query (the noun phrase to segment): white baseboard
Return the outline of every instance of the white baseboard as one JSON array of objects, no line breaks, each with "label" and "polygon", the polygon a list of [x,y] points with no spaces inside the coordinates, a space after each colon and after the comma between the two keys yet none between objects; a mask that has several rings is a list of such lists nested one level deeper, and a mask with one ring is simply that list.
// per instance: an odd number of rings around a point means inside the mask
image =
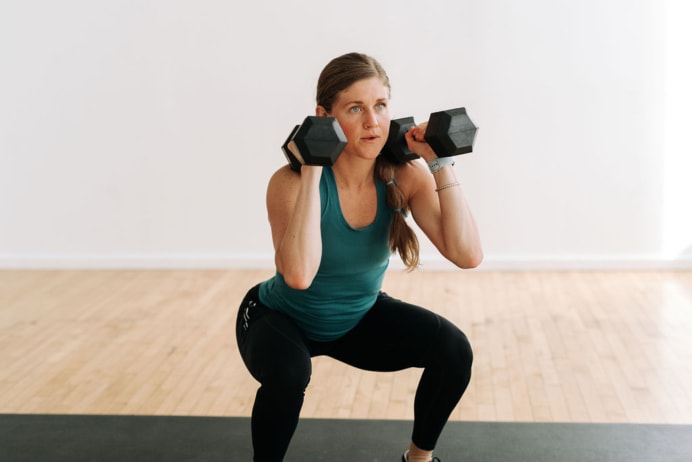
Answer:
[{"label": "white baseboard", "polygon": [[[103,254],[81,255],[57,254],[36,255],[32,254],[0,254],[0,269],[202,269],[274,269],[273,255],[267,254],[165,254],[161,255],[143,254]],[[621,271],[634,270],[692,270],[692,256],[683,256],[673,259],[645,256],[641,257],[611,256],[570,257],[566,256],[544,257],[515,257],[487,256],[484,261],[475,271],[560,271],[617,270]],[[456,269],[452,264],[437,255],[421,255],[421,270],[439,271]],[[404,269],[403,265],[397,257],[391,257],[391,269]]]},{"label": "white baseboard", "polygon": [[483,270],[494,271],[652,271],[675,270],[692,270],[692,256],[675,259],[669,259],[649,257],[619,257],[595,256],[586,258],[578,257],[548,257],[526,258],[486,258],[481,266]]}]

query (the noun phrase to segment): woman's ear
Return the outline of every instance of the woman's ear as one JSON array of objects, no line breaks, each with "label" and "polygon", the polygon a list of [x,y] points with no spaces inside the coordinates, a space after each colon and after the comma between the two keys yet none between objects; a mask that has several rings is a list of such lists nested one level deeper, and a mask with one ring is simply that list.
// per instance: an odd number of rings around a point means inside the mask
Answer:
[{"label": "woman's ear", "polygon": [[316,110],[315,114],[318,116],[326,116],[330,115],[328,113],[324,107],[320,105],[319,104],[316,108]]}]

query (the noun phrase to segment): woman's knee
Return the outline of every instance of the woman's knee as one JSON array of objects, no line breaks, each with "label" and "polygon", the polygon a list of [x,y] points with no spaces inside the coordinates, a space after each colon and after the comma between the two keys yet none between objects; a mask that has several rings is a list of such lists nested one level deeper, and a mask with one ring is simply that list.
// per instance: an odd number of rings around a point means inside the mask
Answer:
[{"label": "woman's knee", "polygon": [[304,392],[308,385],[311,377],[312,367],[310,357],[301,355],[297,356],[277,355],[277,357],[268,364],[264,364],[259,371],[256,378],[264,387],[274,390],[283,390],[287,393],[292,394]]},{"label": "woman's knee", "polygon": [[443,322],[443,326],[440,333],[438,344],[436,350],[436,357],[445,364],[442,365],[449,372],[455,371],[465,380],[469,380],[473,361],[473,349],[467,337],[462,331],[452,324],[448,322]]}]

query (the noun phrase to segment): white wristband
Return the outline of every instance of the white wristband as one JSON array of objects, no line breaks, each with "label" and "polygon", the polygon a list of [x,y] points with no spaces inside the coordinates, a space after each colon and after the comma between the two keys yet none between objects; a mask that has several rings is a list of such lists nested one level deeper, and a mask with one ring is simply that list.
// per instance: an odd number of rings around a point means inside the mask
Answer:
[{"label": "white wristband", "polygon": [[436,158],[427,163],[431,172],[431,173],[435,173],[445,166],[450,165],[455,165],[455,160],[451,157],[444,157],[440,158]]}]

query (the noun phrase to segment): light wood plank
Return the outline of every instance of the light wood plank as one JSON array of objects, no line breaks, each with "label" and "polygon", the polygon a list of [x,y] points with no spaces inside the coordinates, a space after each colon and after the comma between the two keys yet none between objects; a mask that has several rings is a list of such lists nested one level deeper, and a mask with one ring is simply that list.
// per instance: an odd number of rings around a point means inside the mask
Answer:
[{"label": "light wood plank", "polygon": [[[472,381],[464,398],[451,417],[455,420],[674,423],[692,423],[692,272],[483,272],[389,272],[384,289],[396,297],[433,309],[459,325],[471,339],[475,357]],[[236,348],[234,328],[237,307],[248,288],[273,274],[263,270],[191,270],[169,271],[141,270],[69,270],[60,271],[0,271],[0,412],[183,415],[250,415],[257,385],[244,366]],[[313,374],[302,413],[303,417],[412,419],[413,401],[420,370],[378,373],[357,370],[324,356],[313,360]]]}]

